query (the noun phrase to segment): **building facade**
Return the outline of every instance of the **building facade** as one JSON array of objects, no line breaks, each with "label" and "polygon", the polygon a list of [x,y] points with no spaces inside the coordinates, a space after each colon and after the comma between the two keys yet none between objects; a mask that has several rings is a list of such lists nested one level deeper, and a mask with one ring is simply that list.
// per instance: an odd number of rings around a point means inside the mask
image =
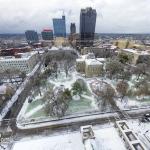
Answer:
[{"label": "building facade", "polygon": [[75,34],[76,32],[76,27],[75,23],[71,23],[70,28],[70,34]]},{"label": "building facade", "polygon": [[122,52],[130,56],[131,56],[131,62],[132,64],[145,63],[149,63],[150,59],[150,51],[141,51],[133,49],[121,49],[120,52]]},{"label": "building facade", "polygon": [[18,57],[11,56],[1,57],[0,58],[0,70],[3,71],[8,70],[6,69],[11,69],[18,70],[22,72],[29,73],[32,71],[38,60],[38,53],[36,52],[30,52],[26,53],[18,53]]},{"label": "building facade", "polygon": [[85,73],[86,77],[96,77],[101,75],[103,70],[103,64],[97,60],[95,59],[87,59],[85,62],[86,66],[85,67]]},{"label": "building facade", "polygon": [[57,37],[66,37],[66,23],[65,16],[62,16],[62,18],[54,18],[53,21],[54,35]]},{"label": "building facade", "polygon": [[42,39],[45,40],[53,40],[53,30],[49,29],[44,29],[41,34],[42,34]]},{"label": "building facade", "polygon": [[38,43],[39,41],[38,33],[36,31],[32,30],[27,30],[25,33],[26,39],[28,43]]},{"label": "building facade", "polygon": [[90,7],[89,7],[85,9],[81,9],[80,18],[80,33],[81,47],[84,46],[82,47],[87,46],[91,46],[93,45],[95,30],[96,22],[96,18],[97,14],[95,9],[93,9]]},{"label": "building facade", "polygon": [[81,49],[81,54],[84,55],[88,54],[89,53],[94,53],[96,57],[100,58],[104,58],[113,57],[111,56],[115,55],[116,47],[101,46],[102,47],[85,47]]},{"label": "building facade", "polygon": [[101,75],[103,70],[103,64],[105,61],[104,59],[98,58],[100,59],[95,59],[91,53],[87,54],[89,55],[83,55],[82,58],[80,58],[76,59],[76,70],[81,73],[84,73],[86,77],[96,77]]}]

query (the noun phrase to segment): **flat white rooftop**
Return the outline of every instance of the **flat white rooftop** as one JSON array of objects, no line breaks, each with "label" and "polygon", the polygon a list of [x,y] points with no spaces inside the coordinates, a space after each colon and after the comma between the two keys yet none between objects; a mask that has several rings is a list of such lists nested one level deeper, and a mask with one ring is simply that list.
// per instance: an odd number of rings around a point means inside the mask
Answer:
[{"label": "flat white rooftop", "polygon": [[69,47],[63,47],[61,46],[57,47],[53,46],[53,47],[47,50],[51,51],[62,50],[73,50],[73,48]]},{"label": "flat white rooftop", "polygon": [[19,60],[17,61],[22,60],[27,60],[33,55],[37,53],[36,51],[31,51],[33,52],[21,53],[17,53],[21,55],[21,58],[16,58],[13,56],[4,56],[0,57],[0,61],[14,61]]},{"label": "flat white rooftop", "polygon": [[86,65],[103,65],[101,62],[95,59],[86,59],[85,61]]},{"label": "flat white rooftop", "polygon": [[[82,142],[82,138],[80,133],[79,131],[77,132],[66,133],[62,134],[58,133],[57,135],[44,137],[35,137],[37,138],[32,137],[27,139],[22,139],[22,140],[15,143],[12,149],[13,150],[84,150],[84,146]],[[126,150],[125,146],[123,142],[119,136],[117,130],[112,126],[108,126],[110,127],[102,127],[104,128],[98,127],[94,127],[94,130],[96,138],[96,144],[100,150],[118,150],[118,146],[119,146],[119,150]]]},{"label": "flat white rooftop", "polygon": [[125,51],[137,54],[144,55],[150,55],[150,53],[149,52],[145,50],[146,51],[139,51],[135,49],[123,49],[123,51]]}]

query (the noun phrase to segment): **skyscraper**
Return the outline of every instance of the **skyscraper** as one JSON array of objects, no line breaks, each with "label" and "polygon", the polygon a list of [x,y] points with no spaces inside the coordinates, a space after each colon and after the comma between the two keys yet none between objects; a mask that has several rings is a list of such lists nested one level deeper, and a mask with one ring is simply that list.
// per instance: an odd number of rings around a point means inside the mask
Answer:
[{"label": "skyscraper", "polygon": [[53,40],[53,30],[49,29],[44,29],[41,34],[42,34],[42,39],[45,40]]},{"label": "skyscraper", "polygon": [[71,23],[70,28],[70,34],[72,34],[76,33],[76,27],[75,23]]},{"label": "skyscraper", "polygon": [[62,16],[62,18],[54,18],[53,21],[54,35],[57,37],[66,37],[66,25],[65,16]]},{"label": "skyscraper", "polygon": [[27,30],[25,33],[26,39],[28,43],[38,43],[39,41],[38,35],[36,31],[32,30]]},{"label": "skyscraper", "polygon": [[80,34],[81,46],[89,46],[93,45],[94,36],[95,32],[96,18],[97,15],[96,10],[91,8],[92,7],[88,7],[85,9],[81,9],[80,18]]}]

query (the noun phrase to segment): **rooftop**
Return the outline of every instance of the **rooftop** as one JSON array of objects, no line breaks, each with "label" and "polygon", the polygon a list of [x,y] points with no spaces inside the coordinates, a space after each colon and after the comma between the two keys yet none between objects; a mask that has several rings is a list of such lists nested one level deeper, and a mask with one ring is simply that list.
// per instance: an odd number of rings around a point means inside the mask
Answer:
[{"label": "rooftop", "polygon": [[49,48],[49,51],[62,50],[74,50],[70,47],[63,47],[61,46],[57,47],[53,46],[50,50]]},{"label": "rooftop", "polygon": [[[55,133],[55,135],[44,136],[36,137],[32,137],[28,139],[22,139],[22,140],[15,143],[12,149],[13,150],[27,150],[25,149],[32,150],[45,150],[49,149],[54,150],[84,150],[84,145],[82,142],[82,137],[80,132],[78,130],[77,132],[65,133],[59,134],[61,133]],[[96,139],[94,139],[96,140],[90,139],[85,142],[85,146],[89,148],[90,149],[91,148],[90,146],[92,142],[92,146],[96,147],[99,149],[114,150],[118,149],[118,144],[119,146],[119,150],[126,150],[125,146],[118,133],[116,129],[111,125],[106,127],[102,126],[103,127],[95,126],[93,127]]]},{"label": "rooftop", "polygon": [[131,52],[131,53],[143,55],[150,55],[150,52],[148,50],[142,51],[140,51],[136,49],[123,49],[123,51]]},{"label": "rooftop", "polygon": [[99,61],[95,59],[86,59],[85,62],[87,65],[101,65],[103,64]]},{"label": "rooftop", "polygon": [[16,56],[2,56],[0,57],[0,61],[9,61],[16,60],[20,60],[25,59],[23,60],[28,59],[33,55],[37,53],[36,51],[31,51],[33,52],[21,53],[16,53],[22,57],[18,58],[14,57]]}]

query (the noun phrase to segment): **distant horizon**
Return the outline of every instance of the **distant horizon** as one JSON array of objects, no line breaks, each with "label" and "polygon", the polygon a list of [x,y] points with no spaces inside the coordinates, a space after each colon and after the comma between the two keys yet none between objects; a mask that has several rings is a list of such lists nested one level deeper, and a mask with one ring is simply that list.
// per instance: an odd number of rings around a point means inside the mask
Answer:
[{"label": "distant horizon", "polygon": [[[135,33],[122,33],[124,32],[120,33],[122,32],[118,33],[112,32],[113,33],[109,32],[101,32],[97,33],[94,34],[98,34],[150,34],[150,33],[139,33],[141,32],[137,33],[139,32]],[[0,35],[18,35],[16,34],[20,35],[18,34],[22,35],[26,33],[25,32],[23,33],[0,33]],[[42,33],[38,32],[36,33],[40,34]],[[71,33],[66,33],[68,35]],[[34,31],[36,31],[35,29]],[[78,32],[77,34],[79,34]],[[42,31],[41,30],[41,32],[42,32]]]},{"label": "distant horizon", "polygon": [[66,16],[66,25],[67,33],[69,33],[70,27],[70,23],[74,22],[76,25],[77,32],[79,32],[80,20],[80,12],[82,8],[91,7],[97,11],[96,30],[95,28],[96,33],[105,33],[126,34],[130,33],[135,34],[144,34],[150,33],[150,18],[149,20],[150,9],[149,0],[79,0],[73,1],[67,0],[63,4],[61,0],[49,0],[51,1],[45,0],[0,0],[0,33],[2,34],[13,33],[11,34],[18,33],[23,33],[27,29],[33,29],[39,32],[44,28],[49,28],[53,29],[53,25],[52,18],[61,18],[63,14]]}]

